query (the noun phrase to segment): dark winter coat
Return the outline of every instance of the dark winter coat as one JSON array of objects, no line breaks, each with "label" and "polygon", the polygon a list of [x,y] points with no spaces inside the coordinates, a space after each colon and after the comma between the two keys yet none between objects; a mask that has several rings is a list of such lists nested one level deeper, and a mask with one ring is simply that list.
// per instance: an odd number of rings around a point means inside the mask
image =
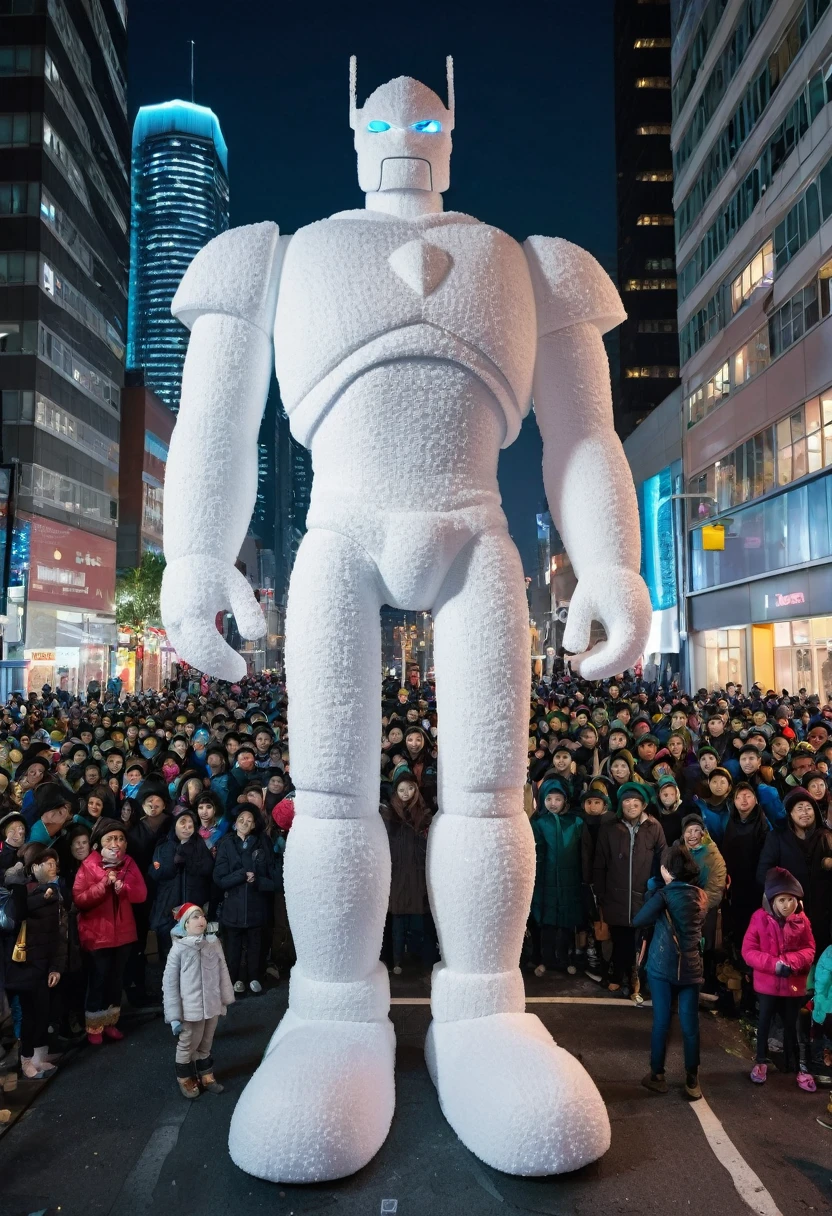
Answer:
[{"label": "dark winter coat", "polygon": [[770,831],[766,817],[758,803],[744,822],[735,807],[730,813],[721,849],[730,882],[722,906],[723,926],[726,937],[729,933],[735,945],[740,946],[752,915],[759,908],[764,886],[758,881],[757,872],[762,851]]},{"label": "dark winter coat", "polygon": [[[267,923],[272,907],[275,888],[275,870],[271,842],[263,835],[254,833],[243,840],[233,831],[219,841],[213,877],[214,881],[224,894],[218,912],[221,924],[231,928],[246,928],[259,927]],[[247,871],[255,874],[255,882],[249,883],[246,878]]]},{"label": "dark winter coat", "polygon": [[56,884],[42,885],[30,880],[26,885],[17,887],[14,892],[16,914],[18,926],[25,920],[26,926],[26,961],[18,963],[9,961],[5,969],[5,984],[9,991],[31,991],[46,982],[50,972],[62,973],[66,970],[67,954],[67,910],[59,888]]},{"label": "dark winter coat", "polygon": [[655,925],[646,963],[646,970],[649,977],[681,985],[703,984],[703,964],[701,946],[705,918],[708,908],[707,894],[698,886],[677,880],[653,894],[633,918],[634,927],[642,928]]},{"label": "dark winter coat", "polygon": [[632,918],[641,907],[649,878],[658,873],[662,855],[666,847],[664,833],[658,821],[649,816],[644,816],[640,823],[631,828],[620,818],[600,829],[594,865],[594,888],[596,898],[603,911],[604,920],[611,925],[623,926],[632,924]]},{"label": "dark winter coat", "polygon": [[393,811],[385,809],[384,817],[387,830],[391,857],[391,880],[389,912],[394,915],[424,915],[428,910],[426,871],[427,832],[417,831]]},{"label": "dark winter coat", "polygon": [[568,811],[556,815],[542,809],[532,822],[536,851],[536,873],[531,913],[536,924],[569,928],[577,928],[585,923],[581,894],[582,874],[582,837],[585,830],[583,817]]},{"label": "dark winter coat", "polygon": [[158,934],[169,934],[174,925],[172,909],[186,902],[193,903],[203,907],[208,904],[211,894],[214,856],[197,833],[184,843],[177,840],[172,832],[155,850],[152,863],[148,871],[149,890],[154,894],[149,926]]},{"label": "dark winter coat", "polygon": [[158,828],[152,829],[148,826],[146,816],[139,820],[137,824],[129,830],[127,837],[127,853],[135,862],[141,874],[145,877],[150,869],[156,848],[167,835],[172,823],[172,816],[163,814]]}]

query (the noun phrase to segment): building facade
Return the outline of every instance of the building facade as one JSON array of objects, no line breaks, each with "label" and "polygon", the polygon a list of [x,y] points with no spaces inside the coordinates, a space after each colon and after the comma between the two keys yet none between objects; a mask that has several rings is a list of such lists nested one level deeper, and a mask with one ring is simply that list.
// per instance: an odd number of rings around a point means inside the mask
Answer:
[{"label": "building facade", "polygon": [[170,312],[171,301],[189,264],[206,243],[229,227],[228,151],[216,116],[209,108],[177,100],[140,108],[132,131],[132,216],[127,361],[128,368],[142,373],[145,383],[174,413],[178,412],[182,374],[189,335],[187,329]]},{"label": "building facade", "polygon": [[162,553],[163,549],[162,529],[164,477],[170,441],[176,418],[161,399],[143,384],[138,373],[127,373],[125,387],[122,394],[121,461],[119,488],[119,524],[117,548],[117,565],[120,570],[139,566],[144,552]]},{"label": "building facade", "polygon": [[622,439],[638,426],[678,383],[679,366],[676,333],[676,289],[673,214],[673,175],[670,143],[671,127],[671,21],[668,1],[616,0],[614,16],[618,256],[619,287],[629,318],[617,329],[620,357],[620,377],[614,396],[616,427]]},{"label": "building facade", "polygon": [[106,680],[115,639],[114,602],[120,411],[125,351],[129,245],[129,136],[126,89],[126,8],[122,0],[2,0],[0,30],[0,393],[2,397],[2,461],[16,463],[16,512],[3,658],[29,660],[28,683],[35,689],[47,682],[72,688]]},{"label": "building facade", "polygon": [[[717,687],[731,681],[830,694],[832,687],[832,311],[832,8],[828,0],[708,0],[679,6],[675,18],[672,71],[674,193],[684,462],[687,485],[687,619],[695,686]],[[724,548],[708,549],[703,525],[724,524]]]}]

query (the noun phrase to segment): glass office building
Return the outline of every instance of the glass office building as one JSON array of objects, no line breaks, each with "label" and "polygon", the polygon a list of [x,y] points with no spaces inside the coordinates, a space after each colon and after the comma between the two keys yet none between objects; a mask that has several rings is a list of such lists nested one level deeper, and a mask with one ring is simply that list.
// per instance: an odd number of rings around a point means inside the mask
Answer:
[{"label": "glass office building", "polygon": [[228,151],[216,115],[208,108],[188,102],[177,100],[140,108],[133,129],[130,276],[127,353],[128,369],[142,372],[145,385],[158,395],[172,411],[177,412],[189,331],[169,312],[173,296],[190,262],[206,243],[229,227]]},{"label": "glass office building", "polygon": [[[748,0],[727,6],[722,0],[674,0],[674,42],[672,50],[673,161],[683,439],[687,499],[687,616],[695,686],[724,686],[726,679],[828,694],[832,691],[832,271],[832,5],[829,0]],[[701,527],[715,522],[725,524],[725,549],[707,549]]]},{"label": "glass office building", "polygon": [[127,37],[125,4],[111,0],[75,4],[61,0],[0,0],[0,398],[2,405],[2,463],[16,466],[14,554],[3,633],[3,659],[29,663],[23,683],[39,691],[42,684],[84,690],[91,679],[105,683],[116,638],[114,602],[121,388],[123,384],[128,282],[130,136],[126,89]]}]

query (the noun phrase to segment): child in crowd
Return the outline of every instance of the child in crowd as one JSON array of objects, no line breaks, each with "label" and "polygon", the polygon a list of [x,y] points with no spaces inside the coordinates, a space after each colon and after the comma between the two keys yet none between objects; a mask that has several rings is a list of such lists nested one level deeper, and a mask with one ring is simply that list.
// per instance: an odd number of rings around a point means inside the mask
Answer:
[{"label": "child in crowd", "polygon": [[806,980],[814,959],[815,945],[810,923],[802,909],[803,888],[789,871],[780,867],[774,867],[766,873],[763,904],[752,916],[742,947],[743,958],[753,970],[753,987],[758,996],[759,1010],[757,1028],[756,1060],[750,1075],[752,1082],[762,1085],[767,1079],[766,1055],[769,1031],[775,1012],[779,1012],[783,1020],[785,1065],[786,1072],[797,1071],[797,1085],[806,1092],[815,1092],[816,1085],[803,1060],[799,1059],[797,1028],[798,1016],[806,995]]},{"label": "child in crowd", "polygon": [[225,1015],[228,1006],[234,1002],[234,991],[221,945],[215,934],[207,932],[207,922],[202,908],[198,904],[186,903],[174,910],[175,925],[171,932],[171,948],[165,967],[163,982],[164,1017],[177,1039],[175,1063],[177,1080],[183,1096],[188,1099],[198,1098],[202,1089],[221,1094],[223,1086],[216,1080],[211,1052],[219,1016]]},{"label": "child in crowd", "polygon": [[575,974],[574,952],[576,931],[585,925],[582,894],[582,837],[585,821],[569,808],[567,788],[559,778],[553,777],[542,782],[539,793],[540,810],[532,821],[536,852],[536,873],[531,912],[535,924],[539,927],[542,958],[535,970],[537,976],[543,975],[547,969]]}]

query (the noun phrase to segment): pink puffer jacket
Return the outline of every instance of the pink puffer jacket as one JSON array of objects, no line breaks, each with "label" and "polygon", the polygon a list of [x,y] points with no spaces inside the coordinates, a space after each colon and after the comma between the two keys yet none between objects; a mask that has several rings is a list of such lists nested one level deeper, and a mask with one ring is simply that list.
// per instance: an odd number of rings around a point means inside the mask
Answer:
[{"label": "pink puffer jacket", "polygon": [[[773,914],[761,908],[753,914],[742,945],[742,955],[746,963],[753,968],[753,988],[758,993],[784,997],[804,996],[806,992],[806,980],[815,957],[815,943],[809,920],[803,912],[795,912],[782,924]],[[775,975],[777,961],[783,961],[791,967],[792,974],[784,976]]]}]

